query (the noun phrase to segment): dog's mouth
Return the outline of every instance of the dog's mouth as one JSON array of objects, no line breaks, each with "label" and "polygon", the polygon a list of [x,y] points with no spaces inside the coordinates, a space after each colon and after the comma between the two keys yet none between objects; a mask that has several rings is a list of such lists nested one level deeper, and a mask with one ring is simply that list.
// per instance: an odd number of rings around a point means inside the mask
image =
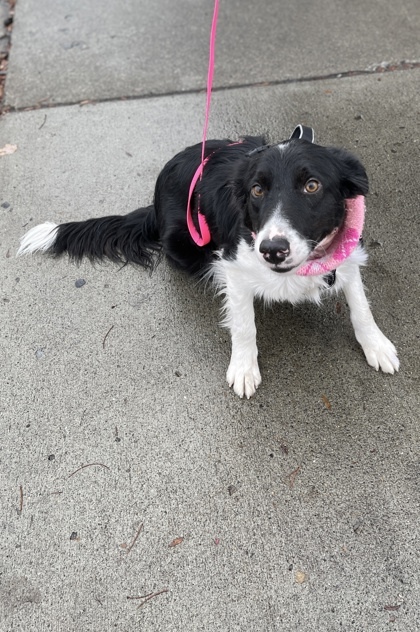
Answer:
[{"label": "dog's mouth", "polygon": [[339,230],[338,226],[330,233],[326,236],[315,246],[307,260],[310,261],[322,258],[327,253],[328,249],[331,245],[335,238]]},{"label": "dog's mouth", "polygon": [[301,237],[297,239],[287,233],[278,233],[278,235],[264,234],[264,238],[258,240],[258,234],[252,231],[252,246],[257,252],[258,257],[270,270],[279,274],[286,274],[294,271],[302,266],[321,259],[325,257],[334,243],[340,230],[338,226],[325,236],[319,242],[313,241],[309,241]]},{"label": "dog's mouth", "polygon": [[[297,257],[290,253],[287,257],[283,257],[277,262],[273,261],[270,256],[264,256],[256,246],[254,234],[254,240],[251,247],[254,249],[260,262],[270,270],[277,273],[282,274],[290,272],[298,268],[303,264],[308,261],[308,257],[307,246],[305,253],[300,253],[301,256]],[[277,258],[280,258],[279,254]]]},{"label": "dog's mouth", "polygon": [[299,266],[291,266],[285,267],[273,266],[275,267],[271,267],[271,270],[278,273],[284,273],[289,272],[293,270]]},{"label": "dog's mouth", "polygon": [[284,273],[290,272],[311,261],[318,260],[325,256],[334,240],[340,228],[336,228],[318,243],[314,247],[308,256],[304,259],[292,265],[290,259],[275,265],[270,266],[270,269],[275,272],[283,274]]}]

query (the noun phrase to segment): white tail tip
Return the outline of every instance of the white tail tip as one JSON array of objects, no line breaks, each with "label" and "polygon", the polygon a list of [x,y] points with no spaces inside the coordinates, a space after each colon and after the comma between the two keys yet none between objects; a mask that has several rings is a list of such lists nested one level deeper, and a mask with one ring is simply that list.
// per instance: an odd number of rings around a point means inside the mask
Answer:
[{"label": "white tail tip", "polygon": [[47,251],[53,244],[55,240],[58,227],[58,225],[52,222],[47,222],[36,226],[29,230],[21,239],[20,247],[17,253],[17,256],[29,254],[39,251]]}]

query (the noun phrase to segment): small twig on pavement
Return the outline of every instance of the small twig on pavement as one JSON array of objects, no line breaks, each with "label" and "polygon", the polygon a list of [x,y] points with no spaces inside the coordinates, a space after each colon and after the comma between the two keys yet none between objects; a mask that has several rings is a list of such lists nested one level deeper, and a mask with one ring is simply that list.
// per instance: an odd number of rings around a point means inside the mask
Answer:
[{"label": "small twig on pavement", "polygon": [[45,114],[43,122],[39,128],[37,129],[41,130],[44,126],[46,122],[47,119],[47,115]]},{"label": "small twig on pavement", "polygon": [[20,486],[20,507],[19,511],[21,515],[23,508],[23,488],[21,484]]},{"label": "small twig on pavement", "polygon": [[127,596],[128,601],[129,600],[133,600],[144,599],[149,597],[155,593],[149,593],[149,594],[142,596]]},{"label": "small twig on pavement", "polygon": [[137,540],[139,536],[143,529],[144,525],[145,524],[141,523],[140,527],[139,527],[133,540],[129,547],[127,549],[127,554],[131,551]]},{"label": "small twig on pavement", "polygon": [[169,591],[166,587],[165,589],[147,596],[141,604],[139,604],[138,608],[140,608],[146,604],[149,600],[161,594],[169,592]]},{"label": "small twig on pavement", "polygon": [[69,478],[71,477],[81,470],[85,468],[97,465],[107,469],[109,470],[110,468],[106,465],[101,463],[95,462],[96,463],[92,463],[84,465],[80,467],[69,475],[67,478]]},{"label": "small twig on pavement", "polygon": [[105,347],[105,342],[108,336],[114,327],[114,325],[112,325],[105,335],[104,340],[103,338],[103,342],[102,345],[104,349]]},{"label": "small twig on pavement", "polygon": [[289,487],[292,488],[293,488],[295,481],[296,478],[300,471],[301,467],[301,465],[300,465],[288,475]]},{"label": "small twig on pavement", "polygon": [[150,593],[146,595],[142,596],[127,596],[127,599],[134,600],[141,599],[145,600],[137,607],[139,608],[143,606],[151,599],[161,594],[169,592],[169,588],[166,588],[154,593]]}]

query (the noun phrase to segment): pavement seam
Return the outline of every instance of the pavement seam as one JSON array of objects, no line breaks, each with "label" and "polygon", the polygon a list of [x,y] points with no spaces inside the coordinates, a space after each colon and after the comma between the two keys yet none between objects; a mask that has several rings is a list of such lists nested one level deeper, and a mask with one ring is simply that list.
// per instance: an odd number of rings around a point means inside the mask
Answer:
[{"label": "pavement seam", "polygon": [[[356,70],[297,78],[293,78],[262,82],[236,84],[213,87],[213,92],[233,91],[238,89],[251,88],[273,87],[283,85],[289,85],[322,81],[334,79],[345,79],[359,76],[374,75],[381,75],[387,73],[415,70],[420,68],[420,60],[403,60],[398,62],[384,62],[373,64],[363,70]],[[81,106],[91,104],[105,103],[122,101],[145,100],[174,96],[183,96],[193,94],[201,94],[205,92],[205,87],[176,91],[160,92],[137,95],[132,95],[94,99],[73,100],[58,102],[50,102],[48,97],[33,105],[29,106],[15,107],[7,104],[0,109],[0,115],[6,113],[17,113],[36,110],[77,105]]]}]

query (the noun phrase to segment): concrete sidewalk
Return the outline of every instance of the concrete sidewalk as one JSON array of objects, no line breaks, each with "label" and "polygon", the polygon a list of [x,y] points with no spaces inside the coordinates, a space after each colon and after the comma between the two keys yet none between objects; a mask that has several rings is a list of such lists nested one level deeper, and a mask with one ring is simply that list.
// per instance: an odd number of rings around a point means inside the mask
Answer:
[{"label": "concrete sidewalk", "polygon": [[[18,0],[6,88],[6,103],[12,110],[0,118],[0,146],[17,145],[16,153],[0,157],[1,352],[1,483],[0,632],[132,632],[136,631],[411,632],[420,629],[419,452],[418,207],[420,17],[417,2],[320,2],[315,12],[307,2],[231,0],[221,5],[217,56],[217,83],[209,135],[213,137],[265,132],[274,140],[286,138],[299,121],[314,126],[319,143],[342,145],[361,156],[371,181],[365,238],[371,260],[364,274],[376,321],[399,349],[402,371],[393,377],[369,369],[353,334],[344,297],[326,301],[323,307],[278,305],[270,310],[256,309],[263,384],[250,401],[239,400],[223,381],[230,353],[228,334],[218,326],[220,301],[162,263],[153,276],[132,268],[70,264],[41,257],[14,258],[21,234],[43,220],[61,221],[127,212],[150,201],[156,176],[168,157],[201,138],[210,2],[117,2]],[[404,69],[410,59],[412,69],[362,75],[358,73],[388,61]],[[154,594],[146,603],[132,597]],[[97,104],[71,105],[89,99]]]}]

